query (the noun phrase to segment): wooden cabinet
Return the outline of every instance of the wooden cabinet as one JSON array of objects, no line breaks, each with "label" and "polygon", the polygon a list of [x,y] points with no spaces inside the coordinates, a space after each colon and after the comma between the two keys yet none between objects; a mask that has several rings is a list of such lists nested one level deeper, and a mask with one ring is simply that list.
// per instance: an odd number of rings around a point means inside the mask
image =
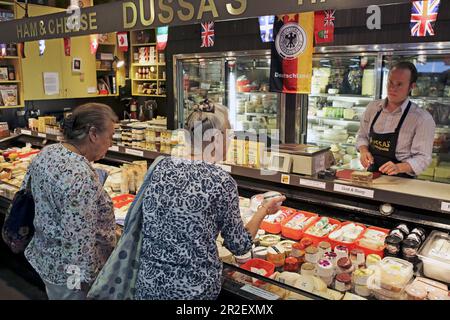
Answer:
[{"label": "wooden cabinet", "polygon": [[[24,107],[23,83],[21,59],[19,55],[17,44],[0,44],[0,109],[11,108],[17,108]],[[18,18],[15,8],[14,1],[10,0],[8,1],[0,1],[0,22],[11,20]]]},{"label": "wooden cabinet", "polygon": [[130,76],[132,80],[132,95],[135,96],[162,97],[166,97],[166,68],[164,52],[157,51],[155,30],[149,30],[131,31],[131,52],[130,57],[131,61]]},{"label": "wooden cabinet", "polygon": [[[96,55],[90,53],[90,48],[91,36],[70,37],[70,56],[66,56],[64,52],[64,38],[45,40],[46,49],[42,56],[39,55],[39,46],[38,41],[27,42],[25,45],[25,57],[22,61],[22,65],[24,80],[24,100],[37,100],[98,97],[105,96],[118,95],[118,86],[124,82],[124,69],[117,70],[113,62],[108,70],[100,70],[97,67]],[[44,85],[44,72],[52,72],[58,74],[59,82],[59,93],[50,95],[45,94]],[[98,48],[97,53],[108,52],[115,56],[122,56],[117,51],[116,40],[116,36],[114,32],[105,36],[99,35],[101,39],[105,38],[108,40],[104,43],[100,43]],[[64,9],[37,5],[29,5],[29,16],[36,16],[60,12]],[[99,78],[103,77],[107,73],[111,78],[115,78],[114,89],[110,88],[110,92],[106,94],[99,94],[98,87]],[[24,15],[24,11],[21,7],[15,6],[20,18]],[[77,69],[73,67],[75,60],[80,61],[80,68]]]}]

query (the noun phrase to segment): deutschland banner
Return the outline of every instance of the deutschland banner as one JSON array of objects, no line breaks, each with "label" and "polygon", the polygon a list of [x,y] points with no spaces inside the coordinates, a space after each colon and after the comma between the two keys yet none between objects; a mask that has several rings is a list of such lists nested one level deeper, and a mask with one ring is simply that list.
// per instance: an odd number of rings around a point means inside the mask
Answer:
[{"label": "deutschland banner", "polygon": [[311,86],[312,68],[313,39],[314,35],[314,12],[309,12],[305,13],[284,15],[276,17],[274,25],[274,37],[275,41],[272,43],[271,58],[270,91],[275,92],[301,94],[306,94],[310,93]]}]

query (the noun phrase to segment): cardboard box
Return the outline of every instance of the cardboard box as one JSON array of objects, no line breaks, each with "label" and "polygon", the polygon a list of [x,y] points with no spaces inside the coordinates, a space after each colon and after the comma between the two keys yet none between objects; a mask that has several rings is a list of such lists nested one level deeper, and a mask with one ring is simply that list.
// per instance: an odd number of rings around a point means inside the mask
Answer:
[{"label": "cardboard box", "polygon": [[4,80],[8,80],[8,68],[5,66],[1,66],[0,69],[0,81]]}]

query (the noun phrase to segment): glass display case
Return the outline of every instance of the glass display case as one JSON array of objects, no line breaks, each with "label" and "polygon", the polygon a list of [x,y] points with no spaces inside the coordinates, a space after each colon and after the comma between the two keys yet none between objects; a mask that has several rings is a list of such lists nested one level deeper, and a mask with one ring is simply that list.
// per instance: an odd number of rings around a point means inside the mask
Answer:
[{"label": "glass display case", "polygon": [[418,178],[441,182],[450,183],[450,79],[450,52],[437,54],[430,51],[417,51],[413,53],[401,52],[383,55],[382,98],[386,97],[387,93],[387,89],[388,74],[391,66],[399,61],[409,61],[415,64],[418,71],[417,86],[411,91],[411,100],[429,112],[432,116],[436,124],[435,137],[433,147],[433,160],[431,164]]},{"label": "glass display case", "polygon": [[318,54],[313,57],[313,74],[311,90],[309,97],[307,139],[307,143],[323,146],[330,146],[336,161],[336,166],[355,169],[361,168],[355,146],[357,132],[359,128],[360,119],[368,103],[376,98],[378,89],[376,69],[377,59],[377,54]]},{"label": "glass display case", "polygon": [[233,52],[190,56],[186,55],[175,56],[176,64],[176,73],[175,78],[180,89],[176,92],[178,115],[178,126],[183,127],[188,115],[196,104],[206,99],[225,105],[229,110],[230,119],[233,130],[240,131],[265,129],[270,133],[270,129],[279,129],[280,94],[269,92],[270,60],[270,52],[264,51],[256,51],[248,53]]}]

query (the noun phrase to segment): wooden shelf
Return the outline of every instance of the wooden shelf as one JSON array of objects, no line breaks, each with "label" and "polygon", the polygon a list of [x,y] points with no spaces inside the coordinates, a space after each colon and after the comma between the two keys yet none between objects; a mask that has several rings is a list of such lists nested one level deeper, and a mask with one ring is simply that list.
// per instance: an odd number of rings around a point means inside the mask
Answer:
[{"label": "wooden shelf", "polygon": [[0,5],[4,5],[13,6],[15,5],[14,2],[12,2],[0,1]]},{"label": "wooden shelf", "polygon": [[116,72],[114,70],[108,69],[96,69],[96,71],[107,72]]},{"label": "wooden shelf", "polygon": [[138,96],[153,97],[166,97],[166,95],[157,95],[141,94],[131,94],[134,96]]},{"label": "wooden shelf", "polygon": [[21,83],[21,81],[19,80],[0,80],[0,84],[8,84]]},{"label": "wooden shelf", "polygon": [[112,46],[116,46],[116,44],[115,43],[111,43],[105,42],[107,43],[98,43],[98,45]]},{"label": "wooden shelf", "polygon": [[19,56],[0,56],[0,60],[3,59],[19,59]]},{"label": "wooden shelf", "polygon": [[136,63],[132,63],[132,66],[141,67],[157,66],[159,65],[157,64],[144,64]]},{"label": "wooden shelf", "polygon": [[96,97],[115,97],[119,96],[119,94],[97,94]]},{"label": "wooden shelf", "polygon": [[9,109],[20,108],[24,108],[24,105],[18,105],[16,106],[0,106],[0,109]]},{"label": "wooden shelf", "polygon": [[150,46],[156,46],[156,43],[134,43],[130,45],[132,46],[130,47],[135,47]]},{"label": "wooden shelf", "polygon": [[145,81],[161,81],[161,79],[131,79],[132,81],[136,81],[140,82]]}]

